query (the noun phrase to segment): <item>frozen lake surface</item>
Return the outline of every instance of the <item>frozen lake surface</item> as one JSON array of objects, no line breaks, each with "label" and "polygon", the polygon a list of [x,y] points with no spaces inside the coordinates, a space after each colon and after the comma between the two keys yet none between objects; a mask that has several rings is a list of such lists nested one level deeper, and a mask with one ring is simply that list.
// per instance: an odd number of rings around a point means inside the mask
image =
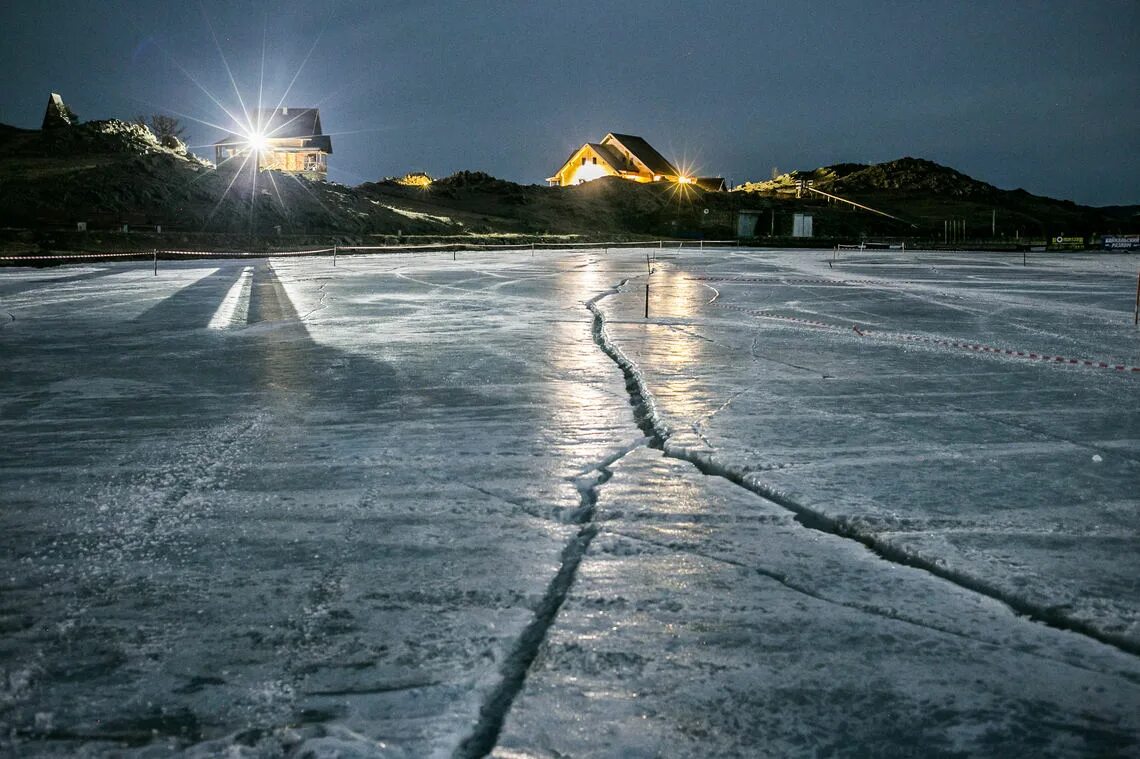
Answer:
[{"label": "frozen lake surface", "polygon": [[590,250],[412,255],[160,263],[158,276],[136,263],[0,270],[0,653],[0,753],[5,755],[359,757],[1058,756],[1137,755],[1140,738],[1140,334],[1132,325],[1136,258],[1095,255],[1008,256],[972,253],[726,250]]}]

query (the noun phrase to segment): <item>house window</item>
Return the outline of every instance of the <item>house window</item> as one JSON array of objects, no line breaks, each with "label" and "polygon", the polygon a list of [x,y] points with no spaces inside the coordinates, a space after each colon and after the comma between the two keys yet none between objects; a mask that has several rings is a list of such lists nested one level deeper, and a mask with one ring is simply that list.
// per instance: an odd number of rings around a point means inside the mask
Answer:
[{"label": "house window", "polygon": [[592,158],[592,162],[595,166],[597,163],[597,158],[595,157]]},{"label": "house window", "polygon": [[587,161],[587,159],[586,157],[582,157],[581,162],[582,165],[585,166]]}]

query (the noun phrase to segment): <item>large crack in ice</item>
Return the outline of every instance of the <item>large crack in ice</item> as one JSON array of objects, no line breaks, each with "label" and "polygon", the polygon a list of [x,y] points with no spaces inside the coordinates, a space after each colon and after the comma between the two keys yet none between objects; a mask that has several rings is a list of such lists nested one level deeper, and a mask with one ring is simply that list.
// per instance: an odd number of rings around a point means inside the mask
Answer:
[{"label": "large crack in ice", "polygon": [[598,531],[595,519],[599,488],[613,476],[612,466],[629,453],[648,443],[645,439],[625,445],[593,466],[580,472],[569,480],[579,492],[580,505],[563,516],[563,521],[581,526],[578,531],[562,550],[559,568],[534,611],[534,617],[524,629],[511,651],[500,667],[501,680],[488,696],[481,707],[478,721],[472,733],[461,742],[454,753],[455,759],[474,759],[488,755],[496,745],[504,723],[514,701],[523,688],[529,670],[540,651],[556,618],[572,587],[580,565]]},{"label": "large crack in ice", "polygon": [[955,585],[1003,603],[1015,613],[1055,628],[1079,634],[1133,655],[1140,655],[1140,643],[1123,635],[1101,629],[1065,613],[1063,608],[1047,605],[1013,594],[983,579],[938,564],[935,559],[909,552],[884,540],[879,536],[844,518],[830,516],[796,501],[755,479],[746,471],[736,468],[710,451],[698,450],[671,442],[671,430],[658,413],[655,401],[639,368],[608,335],[605,316],[598,304],[603,299],[619,293],[628,280],[624,280],[615,287],[586,302],[586,307],[593,315],[592,333],[596,344],[622,371],[637,425],[649,439],[649,446],[662,451],[666,456],[691,463],[703,474],[723,478],[791,512],[802,527],[860,543],[884,561],[925,571]]},{"label": "large crack in ice", "polygon": [[[820,602],[901,624],[989,646],[999,646],[1003,643],[996,635],[993,639],[970,634],[904,614],[896,609],[885,609],[872,603],[848,602],[833,598],[794,581],[785,572],[778,572],[685,546],[679,546],[673,542],[658,540],[607,527],[606,533],[671,551],[679,551],[695,557],[737,568],[769,579],[789,590]],[[1103,674],[1102,670],[1082,665],[1064,658],[1050,656],[1027,647],[1019,650],[1020,654],[1090,673]],[[1131,682],[1140,683],[1140,679],[1130,673],[1116,672],[1115,674]]]}]

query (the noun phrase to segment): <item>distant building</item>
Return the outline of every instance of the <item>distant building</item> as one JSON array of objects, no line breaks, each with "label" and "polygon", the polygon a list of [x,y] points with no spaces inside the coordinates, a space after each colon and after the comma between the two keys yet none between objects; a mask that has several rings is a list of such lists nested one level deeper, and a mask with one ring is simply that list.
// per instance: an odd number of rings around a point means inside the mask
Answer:
[{"label": "distant building", "polygon": [[[768,211],[758,210],[740,210],[737,215],[737,238],[749,238],[758,236],[758,223],[761,217],[768,214]],[[774,225],[774,214],[773,216],[773,227]]]},{"label": "distant building", "polygon": [[586,143],[571,154],[554,175],[546,179],[550,186],[566,186],[579,184],[606,176],[615,176],[642,183],[666,181],[683,184],[697,184],[707,190],[720,190],[725,188],[724,180],[718,177],[698,178],[687,176],[641,137],[610,132],[599,143]]},{"label": "distant building", "polygon": [[813,216],[810,214],[796,213],[793,216],[793,225],[792,236],[796,238],[809,238],[813,237]]},{"label": "distant building", "polygon": [[62,100],[61,96],[56,93],[50,93],[49,98],[41,128],[45,130],[56,128],[71,126],[76,122],[75,114],[71,110]]},{"label": "distant building", "polygon": [[260,127],[259,133],[248,135],[229,134],[215,143],[216,161],[219,165],[236,160],[243,161],[255,151],[258,156],[258,169],[273,170],[301,175],[311,179],[324,179],[327,174],[327,157],[332,154],[331,137],[322,133],[318,108],[303,108],[280,107],[271,109],[254,109],[249,116],[251,122]]}]

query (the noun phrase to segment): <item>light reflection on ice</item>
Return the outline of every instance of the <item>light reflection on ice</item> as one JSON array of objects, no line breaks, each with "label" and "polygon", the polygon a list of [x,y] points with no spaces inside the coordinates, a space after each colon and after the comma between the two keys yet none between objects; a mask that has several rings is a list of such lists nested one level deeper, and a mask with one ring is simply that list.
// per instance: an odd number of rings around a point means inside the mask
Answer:
[{"label": "light reflection on ice", "polygon": [[[784,508],[642,445],[620,371],[594,344],[584,302],[632,277],[624,291],[601,300],[611,337],[638,369],[675,436],[755,481],[844,524],[1113,634],[1136,637],[1136,425],[1131,378],[890,345],[767,323],[718,306],[797,302],[843,319],[973,337],[1127,351],[1132,334],[1089,306],[1131,273],[1066,259],[977,279],[966,256],[898,264],[847,257],[842,277],[890,284],[809,290],[784,282],[723,285],[718,301],[691,273],[835,276],[815,253],[710,251],[658,263],[648,324],[642,317],[644,252],[419,257],[288,260],[254,273],[248,325],[223,335],[203,329],[246,263],[172,268],[169,279],[60,282],[59,300],[23,293],[23,307],[45,319],[4,328],[3,431],[13,442],[1,473],[7,616],[2,750],[50,753],[76,735],[108,738],[90,753],[115,753],[113,734],[153,752],[187,745],[190,753],[449,755],[471,729],[580,526],[563,521],[595,487],[594,538],[509,716],[501,752],[586,755],[598,749],[691,757],[743,754],[761,744],[783,755],[926,744],[965,754],[1018,754],[1031,740],[1091,754],[1138,746],[1136,658],[1089,639],[1020,619],[991,597],[882,559],[850,539],[807,529]],[[159,307],[93,326],[82,300],[111,313]],[[1009,292],[1019,299],[1017,313],[995,311]]]}]

